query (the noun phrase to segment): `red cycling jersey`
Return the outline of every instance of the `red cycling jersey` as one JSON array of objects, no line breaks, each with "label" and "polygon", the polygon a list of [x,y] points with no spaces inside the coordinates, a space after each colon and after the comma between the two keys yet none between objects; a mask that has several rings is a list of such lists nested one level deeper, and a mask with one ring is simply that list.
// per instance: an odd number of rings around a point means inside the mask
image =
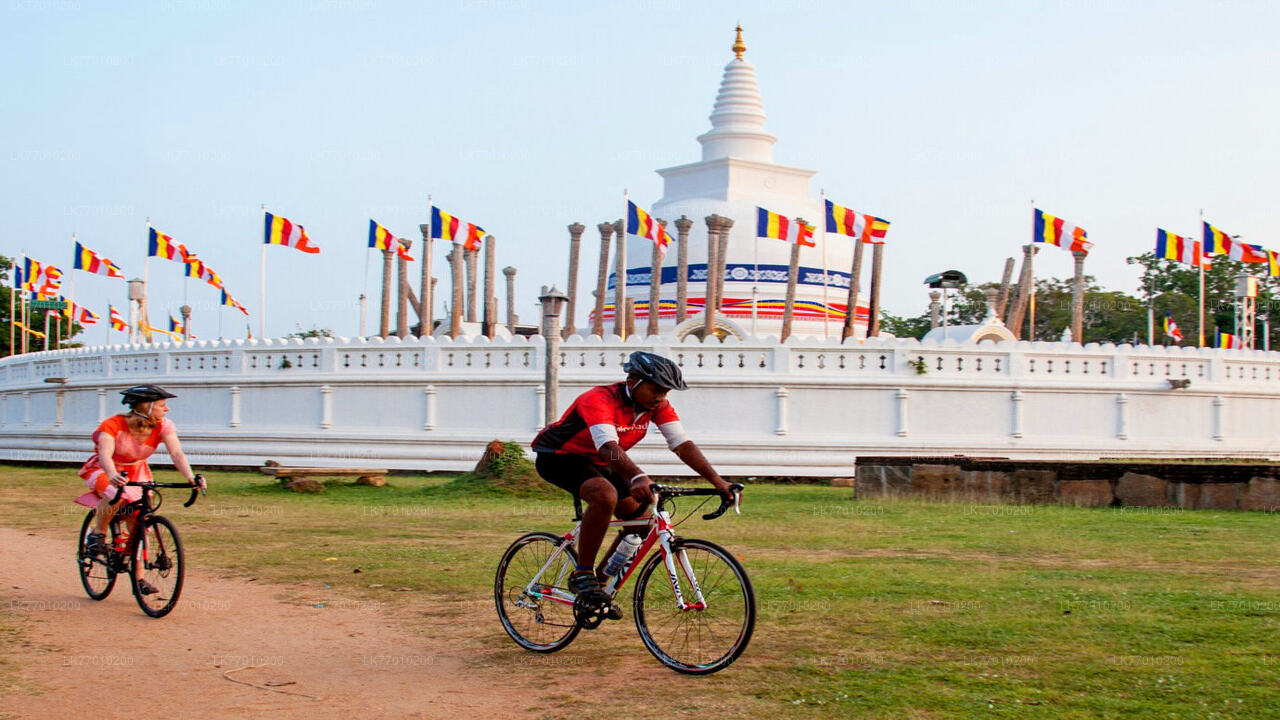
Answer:
[{"label": "red cycling jersey", "polygon": [[653,412],[640,412],[632,402],[624,381],[613,384],[594,387],[580,395],[566,411],[560,420],[544,428],[535,438],[532,444],[533,451],[580,455],[592,459],[596,464],[605,465],[598,452],[598,447],[610,440],[615,440],[625,452],[644,438],[651,422],[658,424],[670,446],[677,439],[684,440],[677,413],[666,400]]}]

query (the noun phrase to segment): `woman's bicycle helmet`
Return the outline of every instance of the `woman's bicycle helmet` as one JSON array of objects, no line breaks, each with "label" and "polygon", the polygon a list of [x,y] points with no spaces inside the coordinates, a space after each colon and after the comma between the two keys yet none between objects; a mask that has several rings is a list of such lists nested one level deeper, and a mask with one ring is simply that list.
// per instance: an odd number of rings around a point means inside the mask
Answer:
[{"label": "woman's bicycle helmet", "polygon": [[688,387],[683,380],[680,368],[672,361],[662,356],[653,353],[642,351],[634,351],[628,358],[623,367],[627,373],[648,380],[661,387],[668,390],[684,390]]},{"label": "woman's bicycle helmet", "polygon": [[143,403],[152,402],[163,399],[178,397],[155,384],[146,384],[134,386],[122,391],[122,404],[132,407]]}]

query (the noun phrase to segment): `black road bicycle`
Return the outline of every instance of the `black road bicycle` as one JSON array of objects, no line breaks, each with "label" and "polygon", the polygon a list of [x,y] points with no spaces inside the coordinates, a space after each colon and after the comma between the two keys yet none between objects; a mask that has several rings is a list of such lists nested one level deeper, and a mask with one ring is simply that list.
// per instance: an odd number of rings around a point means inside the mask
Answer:
[{"label": "black road bicycle", "polygon": [[[105,599],[112,591],[118,575],[128,575],[135,598],[144,613],[155,618],[165,617],[174,607],[180,596],[184,575],[183,551],[177,529],[169,519],[153,513],[161,507],[162,499],[158,490],[162,488],[190,488],[190,498],[182,505],[189,508],[207,488],[203,476],[196,474],[196,484],[183,483],[129,482],[117,489],[112,505],[122,502],[124,486],[142,487],[143,491],[141,498],[119,509],[110,523],[110,532],[105,553],[90,553],[87,548],[87,537],[94,527],[96,510],[90,510],[83,521],[78,540],[77,561],[81,582],[88,596],[95,600]],[[136,519],[133,533],[128,531],[130,518]]]}]

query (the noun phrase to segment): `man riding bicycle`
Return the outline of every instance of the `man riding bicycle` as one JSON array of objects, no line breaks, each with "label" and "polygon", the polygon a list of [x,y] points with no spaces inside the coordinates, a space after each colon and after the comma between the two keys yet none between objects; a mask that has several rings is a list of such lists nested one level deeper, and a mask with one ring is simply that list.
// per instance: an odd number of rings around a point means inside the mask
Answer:
[{"label": "man riding bicycle", "polygon": [[537,435],[531,445],[536,454],[536,469],[542,478],[586,501],[578,544],[578,563],[568,582],[574,593],[597,602],[608,602],[594,566],[612,515],[623,521],[643,515],[653,501],[649,486],[652,481],[629,457],[626,452],[646,436],[649,424],[654,422],[677,457],[727,497],[731,487],[710,464],[695,443],[687,437],[675,411],[665,398],[670,390],[687,390],[679,367],[670,360],[654,353],[635,351],[623,365],[628,377],[619,383],[594,387],[580,395],[557,422],[550,424]]}]

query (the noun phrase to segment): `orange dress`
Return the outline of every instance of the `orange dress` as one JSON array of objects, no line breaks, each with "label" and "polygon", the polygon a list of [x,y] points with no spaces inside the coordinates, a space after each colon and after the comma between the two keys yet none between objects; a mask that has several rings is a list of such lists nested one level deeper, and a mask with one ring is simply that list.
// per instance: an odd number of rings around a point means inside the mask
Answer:
[{"label": "orange dress", "polygon": [[[164,434],[175,431],[175,425],[166,418],[142,441],[135,439],[130,430],[125,416],[115,415],[103,421],[92,435],[95,449],[101,433],[108,433],[114,437],[115,445],[112,459],[118,472],[127,472],[129,481],[148,481],[153,478],[146,459],[153,454],[161,442]],[[102,497],[109,486],[109,479],[100,464],[99,455],[95,452],[79,470],[78,475],[85,480],[90,491]],[[141,487],[125,487],[126,501],[131,502],[141,498]]]}]

